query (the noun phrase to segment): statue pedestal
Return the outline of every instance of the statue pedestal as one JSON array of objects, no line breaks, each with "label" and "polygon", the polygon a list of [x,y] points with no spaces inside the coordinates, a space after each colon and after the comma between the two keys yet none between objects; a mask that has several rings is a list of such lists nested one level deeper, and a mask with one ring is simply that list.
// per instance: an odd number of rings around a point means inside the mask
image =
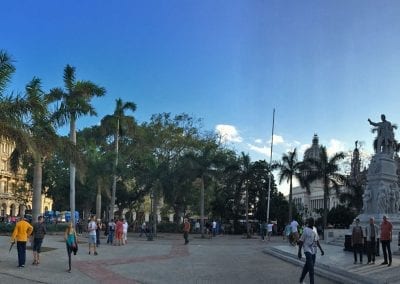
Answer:
[{"label": "statue pedestal", "polygon": [[398,186],[397,165],[392,155],[382,153],[378,153],[373,156],[368,170],[367,179],[367,183],[364,192],[363,209],[363,213],[358,216],[360,223],[363,227],[369,224],[369,218],[374,216],[376,224],[381,224],[383,215],[387,216],[389,221],[393,224],[394,229],[399,230],[400,228],[400,214],[398,213],[400,208],[400,191]]}]

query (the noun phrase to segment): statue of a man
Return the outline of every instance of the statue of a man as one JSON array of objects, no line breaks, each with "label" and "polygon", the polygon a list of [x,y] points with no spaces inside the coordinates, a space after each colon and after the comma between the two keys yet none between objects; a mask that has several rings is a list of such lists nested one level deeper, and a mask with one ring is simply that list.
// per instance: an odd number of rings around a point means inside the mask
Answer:
[{"label": "statue of a man", "polygon": [[371,190],[368,188],[366,188],[363,195],[362,194],[363,202],[363,212],[365,213],[369,213],[370,207],[369,205],[372,198],[371,194]]},{"label": "statue of a man", "polygon": [[377,139],[376,152],[382,152],[389,153],[391,148],[394,141],[394,135],[393,128],[392,124],[388,121],[386,119],[384,114],[382,114],[381,117],[382,122],[376,122],[378,123],[372,122],[369,118],[368,120],[369,124],[373,126],[377,127],[378,134]]}]

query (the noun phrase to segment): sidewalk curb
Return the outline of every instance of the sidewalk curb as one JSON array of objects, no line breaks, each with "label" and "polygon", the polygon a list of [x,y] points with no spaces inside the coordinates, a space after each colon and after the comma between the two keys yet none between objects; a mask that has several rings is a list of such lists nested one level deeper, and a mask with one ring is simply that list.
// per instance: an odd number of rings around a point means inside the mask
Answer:
[{"label": "sidewalk curb", "polygon": [[[351,273],[347,271],[319,263],[316,263],[314,268],[315,274],[336,282],[338,283],[361,284],[370,284],[391,283],[389,278],[384,282],[378,282],[374,279],[372,279]],[[278,249],[273,247],[268,247],[263,250],[264,253],[272,255],[283,260],[299,266],[304,266],[304,261],[299,260],[296,256],[287,252]]]}]

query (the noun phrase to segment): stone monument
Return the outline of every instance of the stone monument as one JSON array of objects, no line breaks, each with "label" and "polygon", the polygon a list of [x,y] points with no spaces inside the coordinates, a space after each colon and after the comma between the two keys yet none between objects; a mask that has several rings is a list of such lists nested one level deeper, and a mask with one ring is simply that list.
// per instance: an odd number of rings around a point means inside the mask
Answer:
[{"label": "stone monument", "polygon": [[386,118],[382,113],[381,118],[382,122],[372,122],[369,118],[368,121],[374,127],[372,132],[377,132],[377,136],[374,142],[375,153],[373,156],[367,172],[367,181],[364,189],[363,200],[363,209],[362,214],[358,216],[363,226],[367,225],[370,217],[375,217],[376,223],[380,225],[383,215],[387,215],[388,219],[393,225],[395,229],[400,229],[400,218],[399,214],[400,198],[400,190],[398,184],[397,164],[394,158],[396,143],[394,136],[394,127]]}]

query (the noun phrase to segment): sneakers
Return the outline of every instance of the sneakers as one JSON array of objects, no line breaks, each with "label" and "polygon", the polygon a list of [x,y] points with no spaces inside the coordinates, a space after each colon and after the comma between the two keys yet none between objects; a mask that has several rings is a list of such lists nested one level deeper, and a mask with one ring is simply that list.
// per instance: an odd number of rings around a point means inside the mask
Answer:
[{"label": "sneakers", "polygon": [[95,250],[94,255],[98,255],[97,250],[96,252]]},{"label": "sneakers", "polygon": [[387,265],[389,263],[387,262],[382,262],[381,265]]}]

